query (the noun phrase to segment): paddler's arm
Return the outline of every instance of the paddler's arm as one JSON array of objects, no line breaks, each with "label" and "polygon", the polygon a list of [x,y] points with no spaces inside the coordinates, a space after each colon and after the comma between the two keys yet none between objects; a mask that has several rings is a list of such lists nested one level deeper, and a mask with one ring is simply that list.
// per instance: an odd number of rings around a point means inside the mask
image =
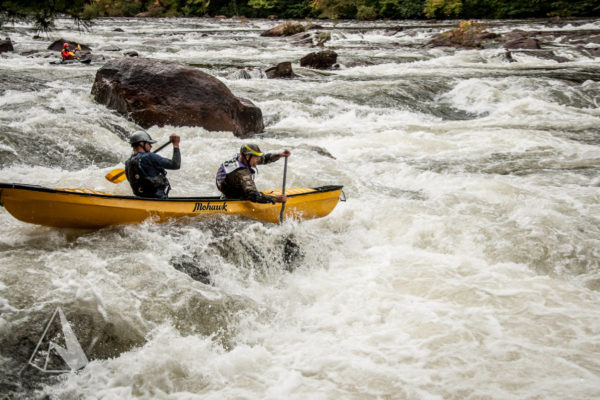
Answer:
[{"label": "paddler's arm", "polygon": [[236,171],[232,177],[236,182],[233,184],[241,186],[244,198],[256,203],[272,203],[281,202],[280,196],[269,196],[262,193],[258,191],[252,178],[251,172],[247,169],[240,169]]},{"label": "paddler's arm", "polygon": [[180,168],[181,164],[181,155],[179,147],[180,139],[179,135],[172,134],[169,139],[173,146],[173,154],[172,159],[168,159],[161,156],[159,162],[160,166],[166,169],[176,170]]},{"label": "paddler's arm", "polygon": [[277,154],[275,153],[268,153],[261,157],[261,159],[258,164],[268,164],[276,161],[283,157],[289,157],[292,153],[287,149],[282,152]]}]

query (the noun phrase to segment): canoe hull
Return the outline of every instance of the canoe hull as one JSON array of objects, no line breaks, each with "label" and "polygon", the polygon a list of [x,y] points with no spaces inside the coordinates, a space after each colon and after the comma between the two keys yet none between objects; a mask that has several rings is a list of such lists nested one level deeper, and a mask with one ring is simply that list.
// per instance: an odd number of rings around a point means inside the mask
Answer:
[{"label": "canoe hull", "polygon": [[[131,196],[116,196],[85,189],[52,189],[35,186],[0,183],[0,202],[9,213],[21,221],[50,227],[95,229],[113,225],[138,224],[149,218],[159,223],[175,218],[188,217],[205,217],[211,215],[237,215],[271,223],[278,223],[282,204],[265,204],[253,203],[247,200],[223,199],[217,197],[171,198],[163,200],[138,198]],[[317,188],[298,188],[285,190],[288,197],[284,212],[284,218],[312,219],[326,216],[334,209],[340,198],[342,186],[328,186]],[[280,194],[278,190],[265,192],[272,195]]]}]

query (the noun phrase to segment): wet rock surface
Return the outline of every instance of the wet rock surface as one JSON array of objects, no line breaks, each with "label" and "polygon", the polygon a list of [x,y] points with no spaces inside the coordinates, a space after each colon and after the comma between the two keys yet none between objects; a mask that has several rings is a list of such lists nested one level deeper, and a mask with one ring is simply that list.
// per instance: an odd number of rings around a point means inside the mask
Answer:
[{"label": "wet rock surface", "polygon": [[125,57],[121,59],[110,61],[98,70],[92,89],[92,93],[96,101],[123,114],[127,115],[142,127],[147,128],[154,125],[191,126],[200,126],[211,131],[231,131],[238,136],[243,137],[263,131],[264,127],[261,110],[249,100],[236,97],[220,80],[197,69],[172,62],[153,59]]}]

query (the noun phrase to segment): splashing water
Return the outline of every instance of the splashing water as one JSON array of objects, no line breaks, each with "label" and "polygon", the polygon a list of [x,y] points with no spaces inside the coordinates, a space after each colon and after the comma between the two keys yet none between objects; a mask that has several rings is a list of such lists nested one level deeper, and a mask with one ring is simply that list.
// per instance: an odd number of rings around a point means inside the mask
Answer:
[{"label": "splashing water", "polygon": [[[33,39],[28,24],[4,27],[16,50],[0,58],[0,165],[3,181],[57,187],[85,187],[117,194],[130,194],[128,184],[114,185],[104,179],[105,172],[120,167],[130,151],[126,139],[137,125],[94,102],[89,92],[99,65],[128,51],[195,66],[221,79],[237,96],[249,98],[262,109],[267,130],[253,139],[267,152],[289,148],[288,187],[343,184],[349,200],[324,219],[274,226],[241,219],[183,220],[156,225],[151,222],[90,232],[53,229],[23,224],[0,209],[0,388],[14,398],[323,399],[588,399],[600,397],[600,363],[597,356],[600,331],[600,161],[599,60],[557,40],[549,45],[569,60],[561,63],[524,52],[513,52],[514,64],[502,60],[503,49],[464,51],[426,48],[422,45],[444,26],[409,22],[322,22],[323,29],[332,34],[328,45],[338,53],[339,70],[321,72],[300,68],[298,59],[315,49],[259,35],[279,22],[224,19],[100,19],[90,32],[72,32],[60,21],[56,36],[90,45],[97,59],[90,65],[49,65],[57,55],[45,50],[51,39]],[[242,141],[228,132],[210,132],[194,127],[152,127],[149,133],[161,142],[172,132],[182,136],[183,169],[169,172],[174,196],[215,195],[214,176],[220,163],[234,154]],[[80,373],[49,377],[22,368],[55,307],[61,306],[91,362]],[[282,163],[262,167],[256,182],[261,189],[281,187]],[[267,80],[261,71],[283,61],[292,61],[298,80]],[[498,34],[512,29],[551,30],[540,22],[500,21],[492,27]],[[556,30],[600,30],[599,21],[581,21]],[[235,79],[241,68],[249,72],[252,79]],[[122,52],[100,49],[113,44]]]}]

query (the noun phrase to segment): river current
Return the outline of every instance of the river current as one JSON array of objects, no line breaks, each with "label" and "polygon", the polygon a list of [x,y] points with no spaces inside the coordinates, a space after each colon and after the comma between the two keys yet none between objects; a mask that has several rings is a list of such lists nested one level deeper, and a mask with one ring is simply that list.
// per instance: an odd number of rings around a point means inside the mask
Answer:
[{"label": "river current", "polygon": [[[560,30],[600,30],[598,20],[576,21],[552,28],[543,21],[497,21],[489,29],[500,34],[514,29],[555,31],[556,40],[548,45],[564,62],[537,56],[535,52],[513,52],[510,64],[500,47],[481,50],[428,49],[423,45],[435,34],[453,25],[406,21],[364,22],[318,22],[332,37],[324,46],[338,52],[339,69],[322,72],[300,67],[299,58],[318,49],[259,35],[282,21],[226,19],[101,19],[88,31],[72,30],[67,20],[59,20],[52,36],[35,39],[29,24],[5,25],[0,34],[11,38],[16,51],[0,55],[0,181],[66,188],[89,188],[109,193],[130,194],[128,183],[114,185],[103,178],[108,171],[122,166],[130,151],[126,137],[139,127],[93,100],[90,91],[97,69],[107,60],[135,50],[140,56],[171,60],[196,67],[221,79],[235,95],[252,100],[264,112],[265,132],[250,139],[266,151],[291,150],[287,178],[288,188],[342,184],[347,198],[325,219],[274,225],[240,219],[184,220],[84,231],[47,228],[19,222],[0,207],[0,397],[30,399],[587,399],[600,398],[600,61],[561,41]],[[220,163],[232,156],[244,141],[228,132],[210,132],[198,127],[149,128],[149,133],[161,143],[173,132],[181,136],[182,169],[169,172],[174,196],[217,195],[213,179]],[[45,374],[26,364],[56,307],[62,308],[91,363],[77,373]],[[91,46],[95,59],[90,65],[50,65],[59,55],[44,49],[58,37]],[[262,167],[256,181],[260,189],[282,187],[283,162]],[[292,80],[265,79],[264,69],[289,60],[299,77]],[[239,79],[242,68],[252,79]]]}]

